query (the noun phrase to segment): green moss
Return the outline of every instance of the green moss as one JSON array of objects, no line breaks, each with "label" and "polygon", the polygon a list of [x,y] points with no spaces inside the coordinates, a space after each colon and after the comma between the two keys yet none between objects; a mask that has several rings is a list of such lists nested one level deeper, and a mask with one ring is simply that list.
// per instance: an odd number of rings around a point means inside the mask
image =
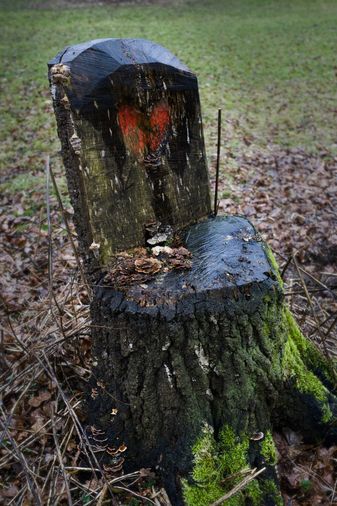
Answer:
[{"label": "green moss", "polygon": [[275,446],[272,435],[270,431],[268,431],[265,436],[261,444],[261,453],[263,457],[264,457],[267,464],[271,465],[275,465],[277,461],[276,447]]},{"label": "green moss", "polygon": [[[291,380],[298,391],[311,395],[319,402],[323,423],[331,420],[332,415],[329,405],[329,391],[317,375],[317,371],[331,381],[329,363],[316,347],[304,337],[289,310],[281,307],[282,301],[269,299],[265,305],[263,312],[256,321],[259,337],[260,348],[249,347],[249,356],[245,356],[246,364],[260,364],[259,374],[262,374],[265,355],[269,357],[273,368],[268,370],[268,380],[272,377],[274,381],[280,382]],[[206,506],[217,500],[232,489],[242,478],[239,472],[249,467],[248,453],[250,443],[248,435],[237,436],[230,426],[225,426],[216,441],[210,428],[206,428],[204,432],[193,448],[194,458],[194,468],[191,482],[185,481],[183,486],[185,501],[188,506]],[[277,485],[272,479],[265,479],[261,476],[226,502],[227,506],[242,506],[248,498],[251,505],[261,505],[268,497],[277,505],[283,504]],[[275,446],[270,432],[266,433],[265,439],[261,443],[261,454],[265,460],[267,467],[275,465],[277,459]],[[249,321],[243,318],[240,324],[245,335],[249,334],[248,324],[254,328],[255,321],[253,316]],[[239,336],[239,329],[231,328],[232,336],[236,329]],[[259,354],[262,346],[265,354]]]},{"label": "green moss", "polygon": [[[268,315],[263,320],[263,333],[269,338],[274,335],[283,343],[282,360],[280,363],[276,355],[272,361],[273,372],[277,377],[281,365],[281,377],[284,379],[293,379],[297,389],[301,392],[313,395],[321,403],[322,417],[322,421],[326,423],[331,420],[332,414],[328,403],[329,391],[317,375],[318,372],[323,379],[329,384],[335,384],[335,378],[332,364],[328,361],[317,347],[311,342],[305,338],[291,313],[288,308],[284,308],[283,311],[280,325],[274,326],[275,319]],[[278,266],[274,256],[268,245],[265,245],[265,251],[274,272],[281,286],[283,285]],[[279,307],[271,305],[279,312]]]},{"label": "green moss", "polygon": [[[239,472],[248,468],[248,460],[249,438],[245,436],[238,437],[229,426],[225,426],[220,434],[218,443],[215,440],[212,431],[209,427],[205,427],[203,434],[196,443],[193,449],[194,459],[194,467],[192,475],[193,483],[188,483],[186,479],[183,483],[184,500],[188,506],[207,506],[221,497],[228,492],[243,479]],[[243,506],[248,498],[253,506],[261,506],[262,494],[259,481],[255,480],[250,483],[241,491],[226,501],[226,505],[231,506]]]},{"label": "green moss", "polygon": [[264,249],[267,257],[276,277],[282,288],[283,286],[283,280],[280,273],[278,264],[272,251],[268,244],[264,243]]},{"label": "green moss", "polygon": [[263,492],[265,497],[268,498],[272,499],[275,505],[276,506],[284,506],[284,502],[282,498],[281,494],[276,485],[274,481],[269,479],[262,482],[261,483],[261,489]]},{"label": "green moss", "polygon": [[[275,319],[269,317],[263,318],[263,332],[269,337],[276,333],[278,340],[284,343],[282,360],[281,364],[276,356],[272,361],[274,373],[277,377],[279,365],[281,367],[283,379],[293,378],[296,386],[300,392],[313,395],[321,403],[322,415],[322,421],[327,422],[331,420],[332,414],[328,402],[329,392],[323,383],[317,375],[318,372],[323,379],[329,384],[335,384],[335,377],[332,364],[328,361],[317,347],[310,341],[304,337],[297,323],[288,308],[283,308],[281,325],[274,326]],[[283,282],[280,275],[278,266],[274,256],[268,245],[264,245],[267,256],[281,286],[283,286]],[[279,307],[274,306],[275,310],[279,312]]]},{"label": "green moss", "polygon": [[198,439],[193,448],[194,460],[194,467],[192,475],[195,484],[191,485],[185,480],[183,486],[184,497],[187,505],[202,506],[213,502],[223,495],[223,489],[220,484],[222,478],[219,460],[217,453],[216,445],[211,428],[205,425],[202,436]]},{"label": "green moss", "polygon": [[247,436],[240,439],[235,435],[233,431],[229,426],[225,426],[220,435],[219,442],[219,446],[220,460],[223,471],[227,474],[232,474],[238,472],[247,466],[247,454],[249,446],[249,440]]},{"label": "green moss", "polygon": [[299,327],[290,311],[286,308],[285,315],[290,334],[298,349],[304,362],[309,369],[315,371],[319,371],[322,375],[329,383],[334,384],[336,380],[332,370],[333,366],[324,356],[318,348],[301,333]]},{"label": "green moss", "polygon": [[282,363],[284,379],[292,378],[300,392],[313,395],[317,400],[321,402],[322,410],[322,422],[328,422],[333,417],[328,403],[328,397],[329,393],[327,389],[320,380],[310,369],[312,368],[315,370],[319,369],[328,376],[329,370],[328,365],[323,356],[318,350],[313,349],[313,345],[304,337],[289,310],[285,308],[284,313],[285,327],[288,337],[288,339],[285,345]]},{"label": "green moss", "polygon": [[253,506],[261,506],[262,500],[262,490],[260,486],[260,482],[256,481],[258,480],[253,480],[245,489],[244,494],[243,492],[243,497],[248,498],[249,498]]}]

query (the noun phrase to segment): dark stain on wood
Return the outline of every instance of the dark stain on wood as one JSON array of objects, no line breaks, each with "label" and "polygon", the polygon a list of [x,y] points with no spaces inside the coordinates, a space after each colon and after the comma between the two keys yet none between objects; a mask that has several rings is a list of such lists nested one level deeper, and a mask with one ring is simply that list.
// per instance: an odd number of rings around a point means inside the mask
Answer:
[{"label": "dark stain on wood", "polygon": [[[99,245],[100,265],[106,264],[114,253],[127,248],[145,244],[145,228],[148,223],[159,222],[178,230],[210,214],[211,208],[197,78],[167,50],[148,41],[129,39],[106,39],[68,48],[50,62],[50,74],[56,102],[65,99],[60,93],[61,86],[69,104],[69,114],[76,136],[81,140],[80,159],[81,170],[79,174],[87,196],[72,203],[77,208],[88,207],[90,238],[86,242],[87,248],[91,240]],[[67,80],[53,82],[52,69],[61,64],[67,68]],[[63,139],[63,153],[71,148],[68,141]]]}]

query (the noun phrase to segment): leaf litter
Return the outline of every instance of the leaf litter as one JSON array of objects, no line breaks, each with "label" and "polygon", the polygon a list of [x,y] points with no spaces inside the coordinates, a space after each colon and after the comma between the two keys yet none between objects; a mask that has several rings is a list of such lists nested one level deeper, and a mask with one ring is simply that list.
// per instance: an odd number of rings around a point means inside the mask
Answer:
[{"label": "leaf litter", "polygon": [[[167,504],[165,491],[158,487],[154,488],[156,481],[150,470],[142,469],[126,476],[121,468],[110,466],[101,467],[84,426],[83,406],[92,364],[90,337],[89,293],[81,278],[68,233],[65,228],[55,195],[50,195],[50,223],[48,227],[45,209],[45,188],[36,186],[30,191],[26,190],[13,192],[9,189],[3,192],[0,216],[0,231],[3,248],[1,252],[1,320],[0,345],[1,349],[0,378],[1,403],[0,408],[0,430],[1,436],[0,459],[1,478],[0,487],[0,504],[40,505],[73,504],[101,504],[110,497],[110,503],[116,505],[128,504],[137,497],[157,505]],[[72,209],[68,206],[65,211],[74,241],[77,236],[71,223]],[[51,249],[52,270],[48,269],[48,255]],[[34,213],[26,213],[34,207]],[[52,237],[48,232],[51,226]]]},{"label": "leaf litter", "polygon": [[[3,314],[0,339],[1,352],[1,421],[2,443],[0,454],[0,467],[3,478],[0,487],[0,503],[25,505],[36,504],[101,504],[108,500],[115,505],[137,502],[168,506],[169,500],[153,474],[147,469],[123,476],[123,469],[101,468],[83,427],[83,405],[92,363],[90,340],[90,294],[83,284],[55,196],[50,195],[52,235],[50,239],[46,220],[44,188],[36,186],[30,191],[3,192],[0,219],[0,231],[3,247],[1,254],[1,276],[2,284],[1,307]],[[336,176],[337,160],[323,149],[321,155],[310,155],[301,150],[283,150],[273,147],[261,153],[250,146],[237,158],[228,150],[221,161],[226,173],[221,179],[219,208],[221,213],[243,214],[249,217],[272,247],[284,272],[286,296],[303,330],[318,346],[322,345],[317,319],[332,357],[337,353],[335,320],[337,312],[336,235]],[[326,448],[305,445],[299,435],[287,432],[273,435],[278,448],[280,481],[286,503],[293,506],[315,504],[336,504],[337,447]],[[158,245],[121,257],[115,268],[119,276],[140,276],[139,281],[145,284],[148,276],[173,267],[189,268],[190,257],[187,250]],[[310,297],[311,308],[292,256],[296,258]],[[52,292],[48,270],[48,251],[52,244]],[[72,209],[68,206],[65,211],[71,223]],[[86,467],[81,466],[84,455],[88,463]],[[76,241],[76,235],[71,225],[71,232]]]},{"label": "leaf litter", "polygon": [[[337,355],[337,159],[323,147],[319,154],[310,154],[301,149],[282,149],[273,145],[262,151],[250,146],[234,159],[230,150],[226,151],[221,161],[224,173],[219,188],[219,213],[242,214],[252,221],[263,238],[272,248],[278,261],[285,283],[285,293],[290,307],[305,334],[333,361]],[[337,504],[337,446],[325,447],[304,444],[300,436],[288,430],[281,434],[273,434],[278,451],[278,470],[285,504],[292,506],[326,505]],[[213,155],[211,173],[214,181],[216,159]]]}]

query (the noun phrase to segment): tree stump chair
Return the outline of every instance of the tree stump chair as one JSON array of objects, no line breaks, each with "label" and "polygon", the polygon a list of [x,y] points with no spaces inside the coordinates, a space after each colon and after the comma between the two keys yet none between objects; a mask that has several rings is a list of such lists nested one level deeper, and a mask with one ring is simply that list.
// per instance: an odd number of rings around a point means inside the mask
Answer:
[{"label": "tree stump chair", "polygon": [[247,466],[263,470],[258,478],[233,497],[228,504],[282,505],[275,468],[276,454],[271,431],[286,425],[300,431],[309,439],[327,437],[336,441],[334,379],[329,364],[316,348],[302,336],[284,301],[281,278],[271,252],[246,218],[235,216],[212,217],[198,88],[196,76],[166,49],[149,41],[137,39],[101,39],[66,48],[49,63],[49,78],[80,248],[88,276],[95,288],[91,306],[94,367],[87,408],[88,426],[102,435],[98,461],[129,471],[144,467],[154,467],[162,478],[173,504],[206,505],[216,501],[241,479],[239,472]]}]

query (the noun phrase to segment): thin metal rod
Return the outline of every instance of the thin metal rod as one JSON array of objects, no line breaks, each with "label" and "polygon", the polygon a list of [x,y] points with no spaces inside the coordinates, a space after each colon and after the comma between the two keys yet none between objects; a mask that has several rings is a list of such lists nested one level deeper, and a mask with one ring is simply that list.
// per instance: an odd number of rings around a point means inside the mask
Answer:
[{"label": "thin metal rod", "polygon": [[217,148],[217,152],[216,173],[215,187],[214,204],[214,216],[216,216],[218,212],[218,192],[219,176],[220,158],[221,136],[221,109],[219,109],[218,112],[218,129]]}]

